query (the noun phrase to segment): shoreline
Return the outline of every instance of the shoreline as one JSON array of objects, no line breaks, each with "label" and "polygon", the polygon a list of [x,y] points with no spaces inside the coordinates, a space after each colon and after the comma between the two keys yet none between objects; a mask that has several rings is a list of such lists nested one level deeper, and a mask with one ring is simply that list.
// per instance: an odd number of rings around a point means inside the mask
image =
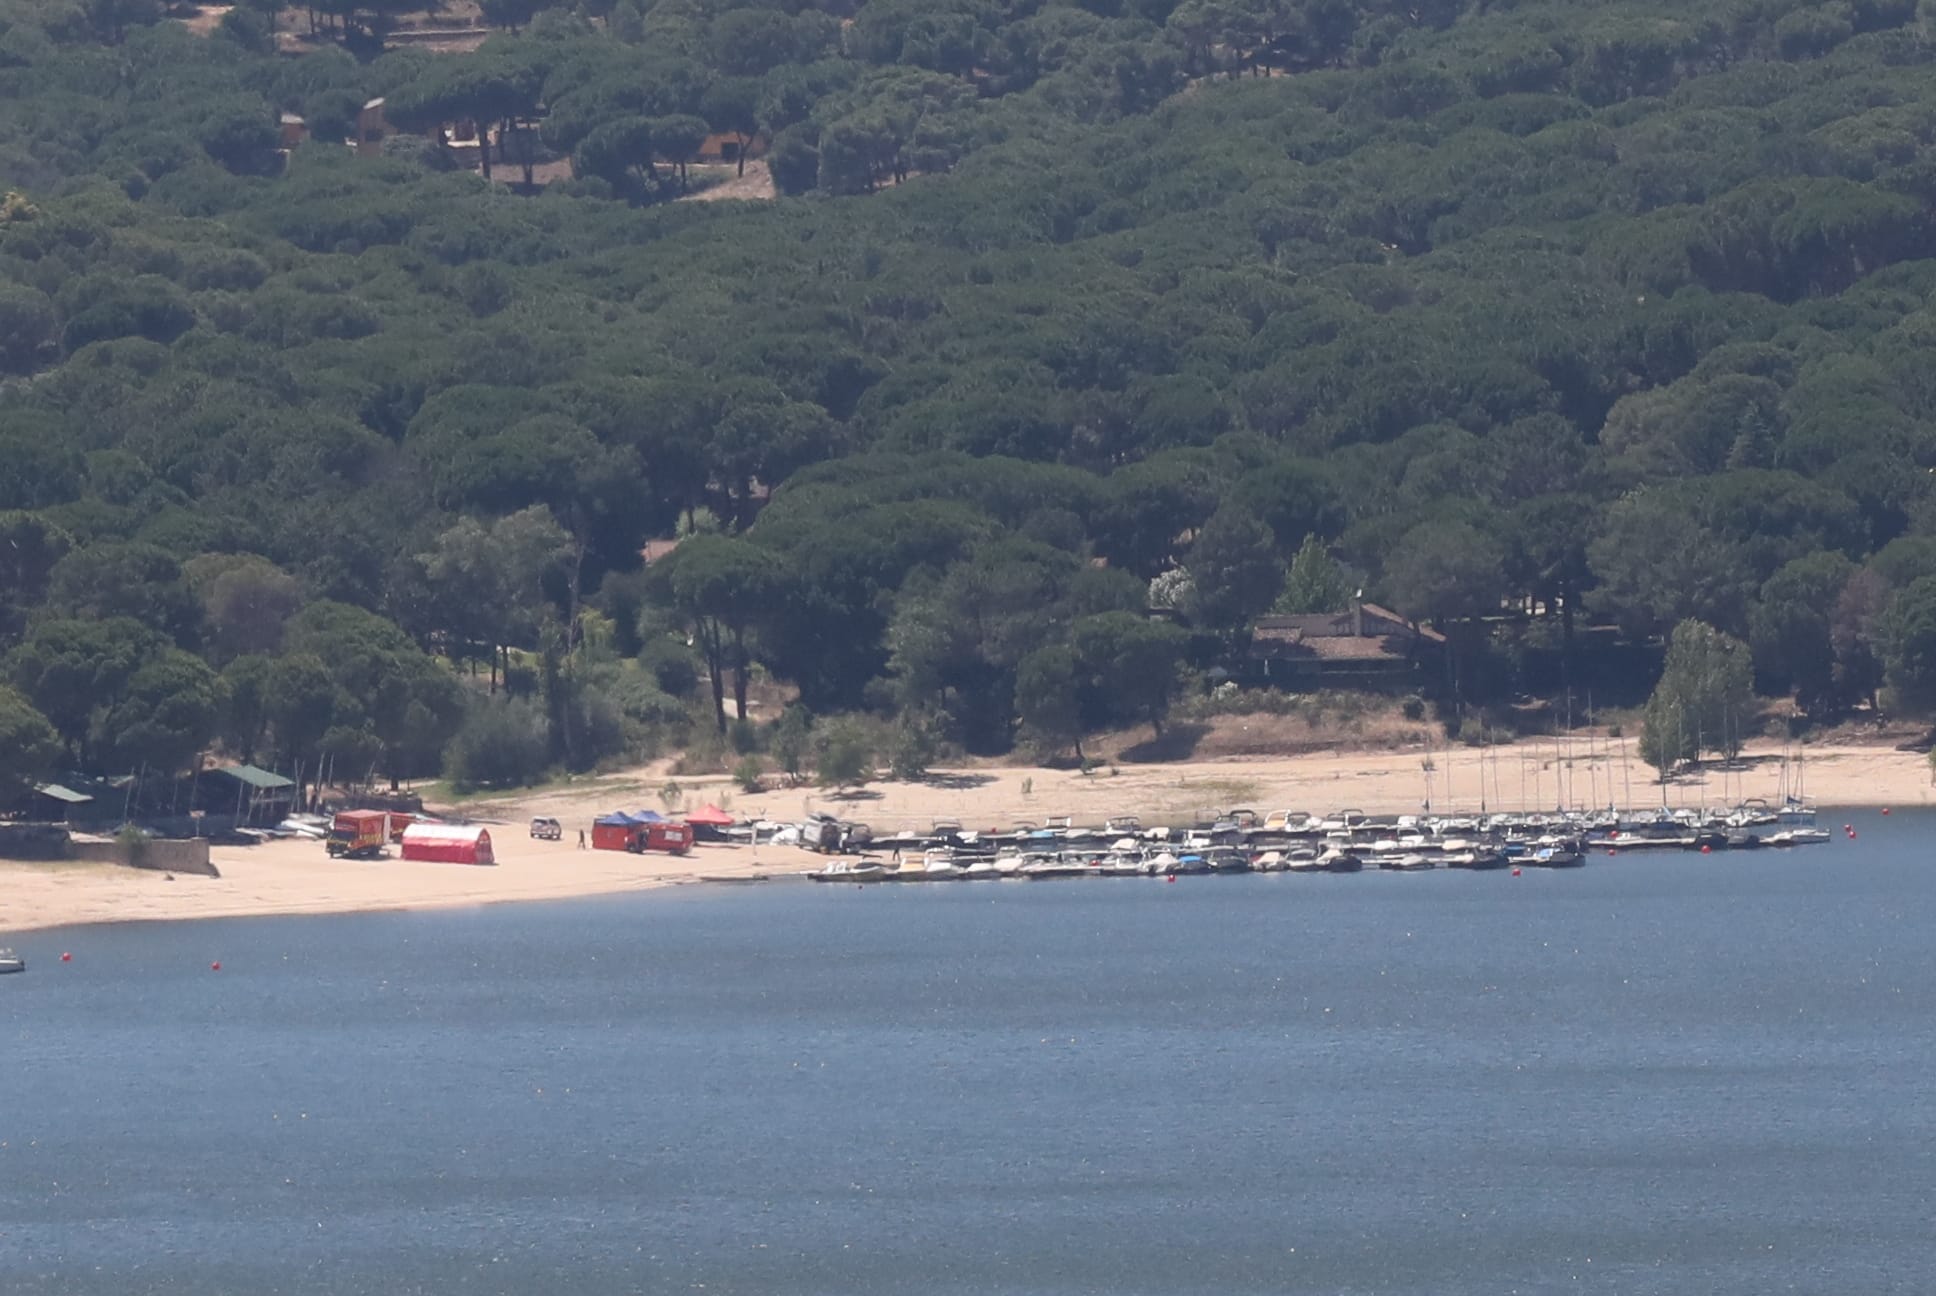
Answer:
[{"label": "shoreline", "polygon": [[[689,805],[718,801],[737,817],[793,821],[814,810],[867,822],[879,833],[950,817],[971,828],[1000,828],[1066,814],[1084,823],[1135,812],[1148,823],[1196,820],[1229,809],[1418,813],[1427,797],[1441,813],[1550,809],[1558,799],[1574,806],[1730,805],[1755,797],[1774,802],[1797,785],[1811,805],[1856,808],[1936,806],[1928,765],[1920,753],[1856,746],[1807,749],[1799,766],[1778,748],[1749,748],[1737,766],[1660,786],[1632,753],[1631,739],[1567,745],[1543,740],[1496,748],[1410,749],[1119,766],[1113,774],[1012,767],[938,771],[919,782],[873,784],[845,796],[805,787],[745,795],[723,778],[689,780],[682,789]],[[658,806],[659,777],[642,771],[571,787],[467,803],[461,811],[491,827],[498,864],[487,867],[388,860],[361,862],[329,860],[318,841],[286,840],[210,851],[221,877],[176,876],[106,864],[0,862],[0,941],[55,928],[124,922],[411,911],[618,895],[713,881],[731,883],[798,874],[828,858],[791,847],[701,845],[685,857],[576,849],[576,830],[604,811]],[[542,813],[565,823],[565,841],[530,840],[525,821]]]}]

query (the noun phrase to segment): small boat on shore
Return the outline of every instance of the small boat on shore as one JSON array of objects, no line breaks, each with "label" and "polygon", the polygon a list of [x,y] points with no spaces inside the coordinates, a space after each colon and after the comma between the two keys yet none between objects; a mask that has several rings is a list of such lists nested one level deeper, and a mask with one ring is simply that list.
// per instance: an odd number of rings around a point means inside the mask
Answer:
[{"label": "small boat on shore", "polygon": [[0,974],[25,972],[26,968],[25,960],[9,948],[0,948]]},{"label": "small boat on shore", "polygon": [[818,882],[859,883],[880,881],[888,873],[884,867],[871,861],[857,860],[853,861],[838,861],[824,868],[809,871],[807,875],[811,880]]}]

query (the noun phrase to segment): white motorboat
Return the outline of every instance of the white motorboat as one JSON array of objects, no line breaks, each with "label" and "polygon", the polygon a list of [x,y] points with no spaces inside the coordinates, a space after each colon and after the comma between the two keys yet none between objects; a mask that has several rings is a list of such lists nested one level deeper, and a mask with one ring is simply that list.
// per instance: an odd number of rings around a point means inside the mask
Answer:
[{"label": "white motorboat", "polygon": [[858,883],[881,881],[888,871],[881,864],[865,860],[837,861],[824,868],[809,871],[807,875],[811,880],[818,882]]},{"label": "white motorboat", "polygon": [[11,949],[5,948],[0,948],[0,974],[24,972],[26,968],[25,960]]},{"label": "white motorboat", "polygon": [[1177,856],[1167,851],[1163,851],[1147,858],[1143,863],[1143,871],[1150,875],[1162,875],[1173,874],[1177,869],[1179,862]]}]

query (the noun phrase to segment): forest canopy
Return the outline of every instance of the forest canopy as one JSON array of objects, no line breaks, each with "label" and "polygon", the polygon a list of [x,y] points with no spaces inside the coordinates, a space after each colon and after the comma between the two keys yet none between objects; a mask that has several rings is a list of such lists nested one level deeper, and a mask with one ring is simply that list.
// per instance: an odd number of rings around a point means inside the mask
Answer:
[{"label": "forest canopy", "polygon": [[[1926,639],[1936,567],[1934,15],[1909,0],[1730,0],[1699,8],[1640,0],[598,0],[483,4],[478,48],[437,54],[397,37],[421,17],[389,0],[292,10],[245,3],[208,29],[147,0],[0,1],[0,693],[32,778],[55,770],[182,772],[203,753],[401,778],[436,774],[449,752],[501,751],[508,697],[538,716],[536,749],[499,781],[554,763],[579,768],[744,715],[749,679],[777,681],[816,713],[873,709],[982,752],[1162,718],[1179,664],[1237,652],[1257,616],[1354,591],[1444,628],[1474,663],[1502,633],[1571,640],[1586,625],[1655,646],[1690,619],[1752,644],[1756,684],[1813,710],[1933,697]],[[777,196],[690,202],[753,167]],[[390,132],[378,148],[351,148],[375,99]],[[1515,688],[1511,673],[1460,668],[1460,689]],[[643,563],[648,542],[697,533],[662,562]]]}]

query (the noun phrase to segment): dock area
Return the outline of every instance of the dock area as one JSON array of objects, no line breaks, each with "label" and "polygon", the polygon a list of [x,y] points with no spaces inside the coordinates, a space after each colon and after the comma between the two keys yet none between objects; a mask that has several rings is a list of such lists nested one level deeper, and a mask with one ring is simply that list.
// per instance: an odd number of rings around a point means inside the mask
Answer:
[{"label": "dock area", "polygon": [[[1702,853],[1789,848],[1823,844],[1833,839],[1807,804],[1752,802],[1724,810],[1572,811],[1532,814],[1369,815],[1352,809],[1326,814],[1232,810],[1207,821],[1147,826],[1135,815],[1112,818],[1099,825],[1077,825],[1065,817],[983,830],[950,819],[878,833],[872,826],[820,813],[793,825],[769,825],[773,840],[840,857],[834,863],[808,872],[815,880],[840,882],[1026,879],[1293,871],[1354,872],[1367,868],[1409,872],[1442,869],[1580,868],[1591,856],[1670,851]],[[761,825],[747,826],[757,840]]]}]

